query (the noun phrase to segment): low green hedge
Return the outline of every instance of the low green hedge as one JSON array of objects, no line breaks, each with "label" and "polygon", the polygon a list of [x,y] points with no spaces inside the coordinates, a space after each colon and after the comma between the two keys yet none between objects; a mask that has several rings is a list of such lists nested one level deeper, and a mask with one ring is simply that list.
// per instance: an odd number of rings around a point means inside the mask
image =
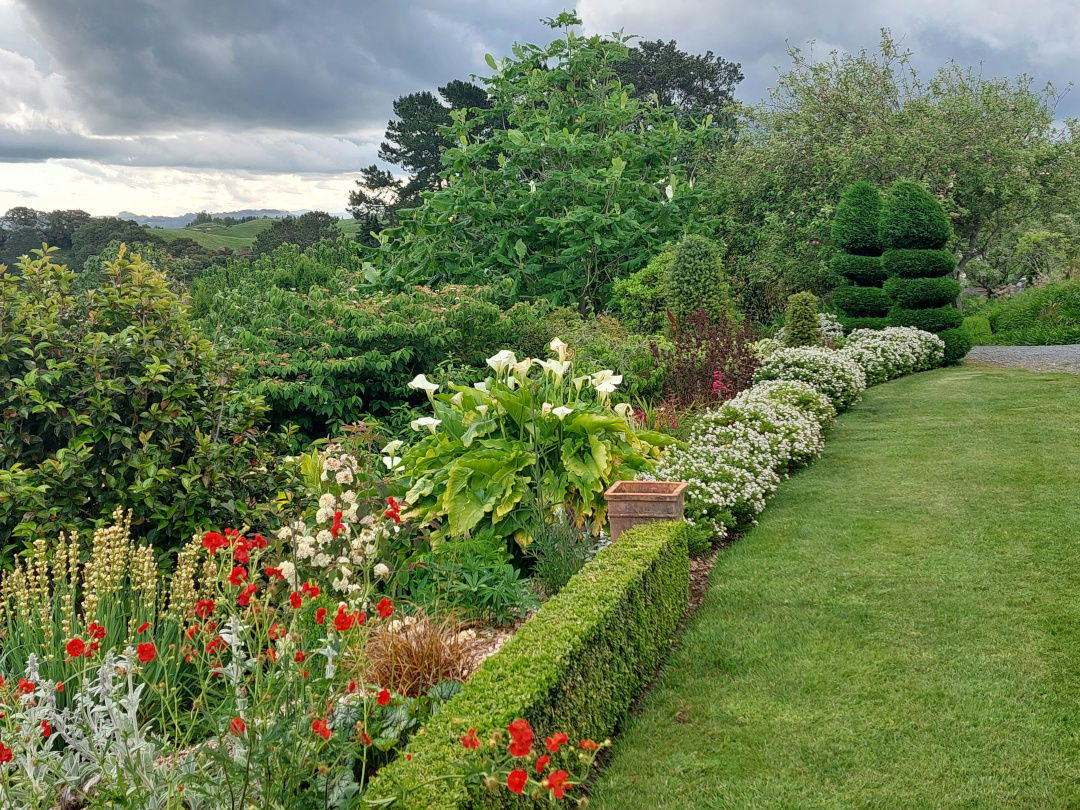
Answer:
[{"label": "low green hedge", "polygon": [[972,347],[973,343],[968,333],[961,327],[942,331],[938,336],[945,342],[944,359],[944,365],[954,365],[964,358]]},{"label": "low green hedge", "polygon": [[910,326],[930,332],[937,333],[962,326],[963,316],[957,309],[951,306],[944,306],[935,308],[919,309],[908,309],[896,307],[889,311],[889,323],[893,326]]},{"label": "low green hedge", "polygon": [[892,302],[884,289],[877,287],[859,287],[844,285],[836,288],[832,291],[832,300],[834,304],[846,313],[853,316],[882,316],[889,310]]},{"label": "low green hedge", "polygon": [[916,278],[892,277],[885,282],[883,289],[890,296],[897,306],[907,309],[918,309],[938,307],[950,304],[960,295],[961,285],[957,280],[946,277],[930,277]]},{"label": "low green hedge", "polygon": [[571,740],[608,738],[628,715],[632,703],[653,678],[667,652],[688,602],[689,571],[686,524],[659,523],[635,528],[601,552],[511,638],[409,744],[402,756],[381,770],[372,782],[369,799],[399,797],[394,810],[456,810],[520,806],[520,801],[506,790],[489,793],[477,785],[466,786],[458,780],[429,782],[454,772],[454,762],[462,760],[461,736],[473,727],[482,741],[521,716],[531,722],[540,740],[556,731],[565,731]]},{"label": "low green hedge", "polygon": [[973,346],[984,345],[991,345],[994,338],[989,319],[984,316],[971,316],[964,318],[961,328],[968,336]]},{"label": "low green hedge", "polygon": [[896,249],[885,252],[880,259],[885,273],[890,277],[895,276],[906,278],[936,278],[950,275],[956,269],[957,259],[950,251],[941,250]]},{"label": "low green hedge", "polygon": [[884,329],[890,325],[888,317],[857,317],[839,316],[838,318],[846,335],[856,329]]},{"label": "low green hedge", "polygon": [[834,272],[861,286],[880,287],[887,276],[879,256],[867,256],[839,253],[834,255],[830,261],[830,265]]}]

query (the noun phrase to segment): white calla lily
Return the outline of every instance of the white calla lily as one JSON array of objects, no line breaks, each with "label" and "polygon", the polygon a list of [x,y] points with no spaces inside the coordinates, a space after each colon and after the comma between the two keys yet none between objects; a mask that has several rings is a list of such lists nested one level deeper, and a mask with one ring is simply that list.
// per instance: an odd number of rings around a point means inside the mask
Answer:
[{"label": "white calla lily", "polygon": [[576,391],[580,391],[583,384],[590,379],[589,375],[585,375],[575,378],[573,378],[572,383]]},{"label": "white calla lily", "polygon": [[426,426],[434,436],[436,431],[436,427],[440,424],[442,420],[432,417],[423,417],[410,422],[411,429],[419,431]]},{"label": "white calla lily", "polygon": [[566,356],[567,344],[563,342],[560,338],[556,337],[549,343],[549,348],[556,353],[560,361],[566,361]]},{"label": "white calla lily", "polygon": [[552,404],[548,402],[544,402],[541,407],[541,412],[543,416],[547,416],[551,413],[553,408]]},{"label": "white calla lily", "polygon": [[516,355],[511,350],[502,350],[492,357],[487,359],[487,365],[494,369],[497,373],[501,373],[514,365],[517,361]]},{"label": "white calla lily", "polygon": [[513,373],[522,378],[526,376],[534,361],[527,358],[519,362],[515,363],[512,367]]},{"label": "white calla lily", "polygon": [[462,405],[463,399],[463,392],[459,391],[450,399],[452,403],[459,406]]},{"label": "white calla lily", "polygon": [[614,410],[617,414],[625,419],[630,417],[633,412],[633,406],[628,403],[619,403],[614,406]]},{"label": "white calla lily", "polygon": [[438,390],[440,386],[428,380],[425,374],[418,374],[413,380],[408,383],[408,387],[413,389],[422,390],[426,392],[431,393]]},{"label": "white calla lily", "polygon": [[540,366],[547,372],[553,375],[557,380],[561,380],[571,365],[570,361],[551,360],[535,360],[534,364]]},{"label": "white calla lily", "polygon": [[561,421],[568,415],[573,412],[573,408],[563,406],[552,409],[552,413]]},{"label": "white calla lily", "polygon": [[476,411],[482,415],[485,415],[489,408],[488,404],[484,404],[476,406]]},{"label": "white calla lily", "polygon": [[403,445],[405,443],[401,440],[393,440],[382,448],[381,452],[386,453],[394,456]]},{"label": "white calla lily", "polygon": [[477,390],[487,393],[487,381],[478,381],[473,387]]}]

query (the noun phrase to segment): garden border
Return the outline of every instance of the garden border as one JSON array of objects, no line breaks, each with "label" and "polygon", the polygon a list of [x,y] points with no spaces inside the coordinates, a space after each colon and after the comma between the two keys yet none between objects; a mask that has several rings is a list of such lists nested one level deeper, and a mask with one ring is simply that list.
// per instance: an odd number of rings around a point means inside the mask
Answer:
[{"label": "garden border", "polygon": [[689,600],[689,568],[685,523],[654,523],[629,530],[585,567],[472,676],[459,695],[448,702],[393,763],[388,765],[372,780],[368,800],[397,798],[395,810],[462,810],[469,806],[502,807],[513,796],[506,791],[491,792],[450,779],[463,752],[459,739],[472,727],[482,740],[522,716],[542,735],[562,730],[574,741],[584,738],[601,740],[610,736],[628,715],[635,700],[652,680],[670,649]]}]

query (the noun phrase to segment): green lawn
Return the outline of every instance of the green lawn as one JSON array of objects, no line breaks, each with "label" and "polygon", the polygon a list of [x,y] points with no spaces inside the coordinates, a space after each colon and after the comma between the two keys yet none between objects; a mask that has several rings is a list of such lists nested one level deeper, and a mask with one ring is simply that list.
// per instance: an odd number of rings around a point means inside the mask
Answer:
[{"label": "green lawn", "polygon": [[830,433],[823,458],[782,486],[755,528],[719,557],[708,596],[639,715],[617,740],[611,764],[599,775],[591,807],[609,810],[720,808],[1080,808],[1080,376],[959,368],[914,375],[870,390]]}]

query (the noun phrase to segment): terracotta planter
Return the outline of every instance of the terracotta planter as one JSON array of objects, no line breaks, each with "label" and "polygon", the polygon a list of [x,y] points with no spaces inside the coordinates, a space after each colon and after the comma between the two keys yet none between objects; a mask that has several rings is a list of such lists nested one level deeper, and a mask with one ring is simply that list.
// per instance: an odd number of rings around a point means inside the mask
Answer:
[{"label": "terracotta planter", "polygon": [[608,506],[608,516],[612,543],[617,541],[620,534],[635,525],[660,521],[683,520],[685,482],[639,481],[618,481],[604,493]]}]

